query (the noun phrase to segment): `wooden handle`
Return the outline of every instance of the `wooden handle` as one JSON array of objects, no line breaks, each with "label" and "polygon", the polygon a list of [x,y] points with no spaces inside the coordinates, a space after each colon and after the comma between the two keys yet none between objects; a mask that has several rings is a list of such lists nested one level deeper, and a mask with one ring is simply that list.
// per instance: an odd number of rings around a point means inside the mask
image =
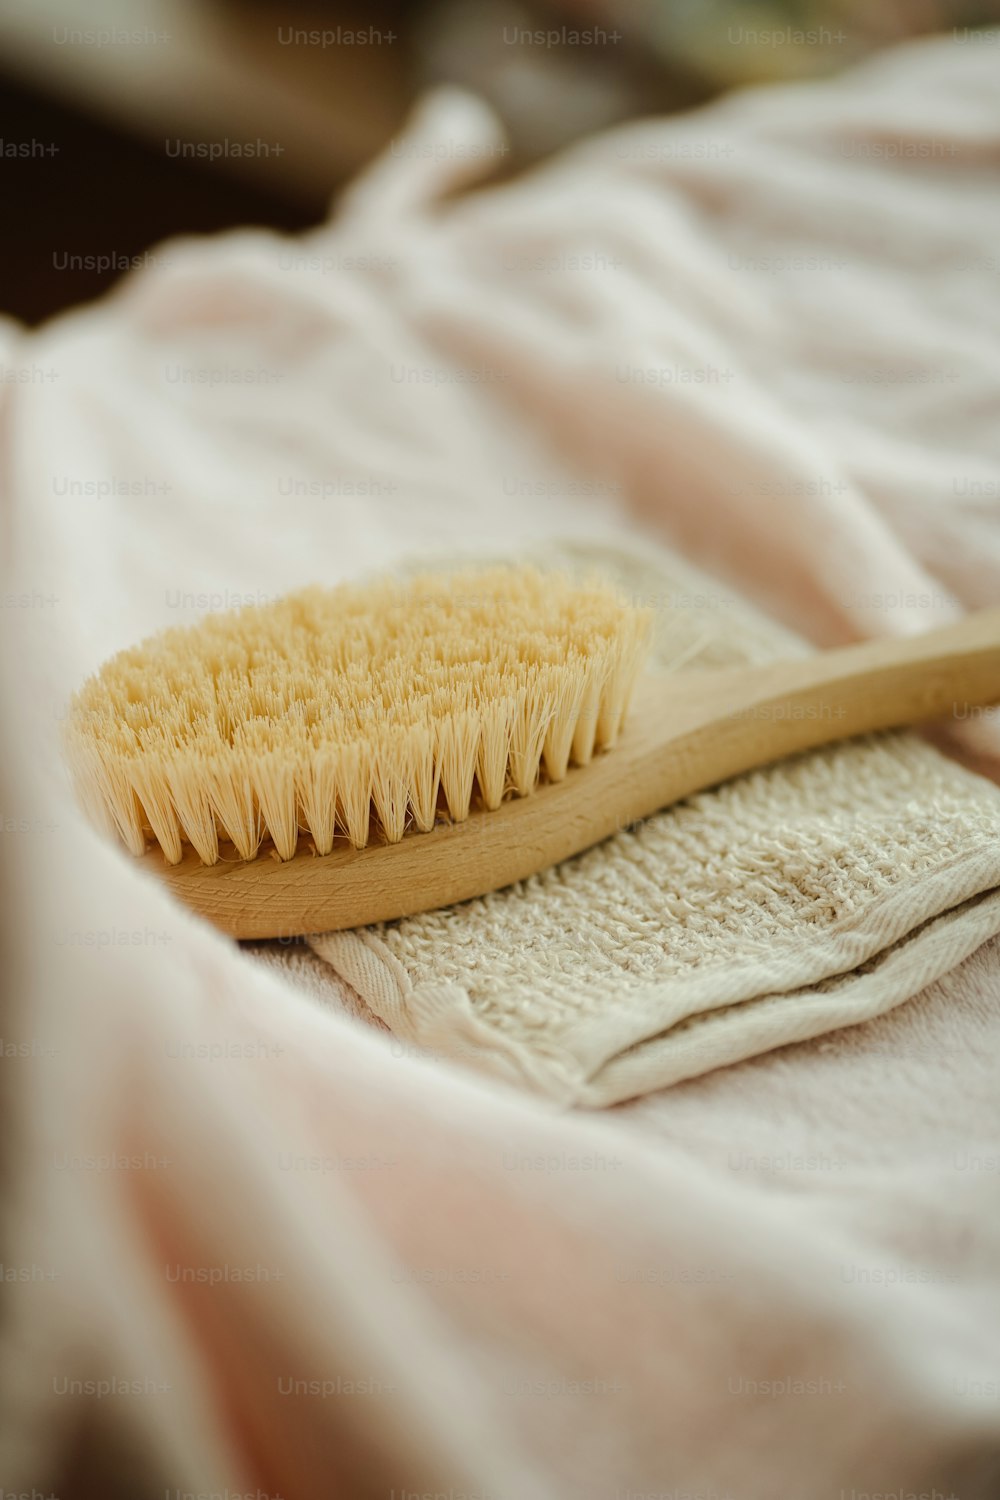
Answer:
[{"label": "wooden handle", "polygon": [[361,850],[338,844],[328,856],[316,857],[301,838],[297,855],[284,863],[268,850],[251,861],[227,860],[205,867],[190,849],[178,866],[168,865],[157,846],[142,858],[185,902],[230,935],[241,938],[287,937],[370,924],[452,904],[513,883],[572,856],[679,799],[787,755],[858,734],[913,723],[1000,700],[1000,609],[991,609],[924,635],[870,642],[796,660],[733,670],[643,678],[619,745],[586,767],[573,769],[561,783],[542,785],[531,796],[507,800],[496,811],[474,812],[466,821]]},{"label": "wooden handle", "polygon": [[[1000,608],[993,608],[924,634],[870,641],[793,660],[718,672],[687,673],[674,681],[683,686],[683,704],[662,698],[662,732],[665,740],[692,733],[714,762],[730,766],[704,786],[804,749],[869,732],[918,723],[956,713],[961,708],[1000,702]],[[711,728],[711,737],[704,740],[698,731]]]}]

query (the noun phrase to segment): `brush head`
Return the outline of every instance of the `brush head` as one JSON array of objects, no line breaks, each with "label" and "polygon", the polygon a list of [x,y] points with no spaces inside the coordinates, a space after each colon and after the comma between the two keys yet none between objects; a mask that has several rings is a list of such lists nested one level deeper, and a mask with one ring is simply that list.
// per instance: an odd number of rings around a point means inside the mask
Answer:
[{"label": "brush head", "polygon": [[318,854],[329,854],[336,838],[362,849],[372,840],[396,842],[409,830],[429,831],[440,818],[461,822],[475,805],[495,809],[506,795],[527,795],[542,777],[554,781],[615,742],[649,635],[649,618],[597,580],[581,583],[526,567],[497,568],[333,588],[310,587],[268,604],[207,616],[194,626],[168,629],[109,660],[73,699],[66,724],[67,751],[78,792],[89,815],[142,855],[151,836],[173,864],[190,844],[206,865],[223,857],[253,859],[268,839],[281,860],[290,859],[304,831]]}]

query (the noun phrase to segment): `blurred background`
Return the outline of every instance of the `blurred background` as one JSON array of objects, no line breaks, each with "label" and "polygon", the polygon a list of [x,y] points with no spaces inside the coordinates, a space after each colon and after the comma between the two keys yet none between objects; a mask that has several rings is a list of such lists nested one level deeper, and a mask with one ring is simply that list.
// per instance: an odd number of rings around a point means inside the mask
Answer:
[{"label": "blurred background", "polygon": [[585,135],[635,116],[683,111],[728,89],[765,81],[811,78],[838,71],[867,53],[912,35],[941,31],[967,36],[1000,20],[1000,0],[778,0],[757,4],[718,0],[370,0],[367,5],[313,0],[0,0],[0,138],[7,227],[3,311],[32,324],[102,293],[165,236],[256,223],[294,231],[322,219],[339,188],[398,132],[414,99],[430,84],[447,81],[467,86],[489,101],[507,125],[513,148],[504,170],[515,170]]}]

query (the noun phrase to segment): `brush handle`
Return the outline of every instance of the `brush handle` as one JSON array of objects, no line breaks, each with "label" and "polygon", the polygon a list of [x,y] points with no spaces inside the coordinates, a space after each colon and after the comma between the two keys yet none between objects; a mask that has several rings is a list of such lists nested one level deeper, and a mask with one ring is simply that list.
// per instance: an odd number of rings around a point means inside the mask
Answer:
[{"label": "brush handle", "polygon": [[[865,733],[924,722],[1000,701],[1000,608],[992,608],[923,634],[869,641],[797,659],[732,670],[684,673],[682,701],[671,702],[669,685],[645,711],[653,734],[667,742],[673,800],[788,755]],[[682,763],[690,766],[691,785],[681,791]]]},{"label": "brush handle", "polygon": [[473,813],[466,821],[361,850],[344,846],[319,859],[301,838],[296,856],[282,863],[273,855],[205,866],[190,849],[179,865],[168,865],[157,847],[143,857],[182,900],[235,938],[273,938],[349,928],[447,906],[506,886],[562,861],[684,797],[791,754],[862,733],[911,724],[1000,701],[1000,609],[991,609],[922,635],[873,641],[794,660],[738,669],[643,678],[618,745],[586,767],[572,769],[562,782],[542,785],[532,795],[505,801],[498,810]]}]

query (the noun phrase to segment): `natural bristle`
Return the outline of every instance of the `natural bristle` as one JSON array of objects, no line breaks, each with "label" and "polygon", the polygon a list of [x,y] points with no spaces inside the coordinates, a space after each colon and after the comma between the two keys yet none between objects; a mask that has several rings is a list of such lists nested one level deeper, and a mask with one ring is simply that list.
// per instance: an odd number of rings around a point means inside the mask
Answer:
[{"label": "natural bristle", "polygon": [[293,856],[301,832],[325,855],[339,837],[363,848],[373,834],[394,843],[408,830],[429,831],[438,819],[465,820],[473,806],[497,807],[506,794],[528,795],[542,776],[553,781],[615,741],[649,633],[648,618],[599,582],[580,583],[528,567],[498,569],[299,591],[271,604],[208,616],[192,627],[172,628],[116,656],[86,683],[72,703],[67,726],[68,754],[81,799],[93,818],[113,827],[133,852],[142,854],[151,835],[174,864],[189,843],[207,865],[220,858],[220,840],[248,860],[268,838],[282,860]]}]

